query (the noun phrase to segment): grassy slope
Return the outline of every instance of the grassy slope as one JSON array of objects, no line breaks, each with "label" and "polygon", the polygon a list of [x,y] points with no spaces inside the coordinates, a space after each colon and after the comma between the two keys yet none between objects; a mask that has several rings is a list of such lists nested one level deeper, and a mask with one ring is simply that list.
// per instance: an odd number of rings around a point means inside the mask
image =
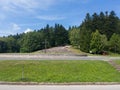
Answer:
[{"label": "grassy slope", "polygon": [[70,51],[75,53],[76,54],[89,54],[81,51],[81,50],[71,46],[69,49],[70,49]]},{"label": "grassy slope", "polygon": [[120,56],[120,54],[116,53],[108,52],[109,54],[109,56],[113,56],[118,57]]},{"label": "grassy slope", "polygon": [[120,60],[116,60],[115,62],[120,65]]},{"label": "grassy slope", "polygon": [[120,82],[120,73],[117,71],[111,66],[106,62],[104,61],[0,61],[0,81],[23,81],[21,80],[22,74],[22,68],[24,65],[24,81],[41,82]]}]

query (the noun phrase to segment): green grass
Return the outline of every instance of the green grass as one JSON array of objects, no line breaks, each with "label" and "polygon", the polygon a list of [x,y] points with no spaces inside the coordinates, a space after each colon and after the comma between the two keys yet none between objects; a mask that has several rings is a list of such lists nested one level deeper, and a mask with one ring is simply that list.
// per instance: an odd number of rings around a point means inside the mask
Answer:
[{"label": "green grass", "polygon": [[[74,61],[0,61],[0,81],[7,81],[18,82],[22,81],[29,82],[55,82],[59,83],[68,82],[120,82],[120,72],[119,72],[111,66],[111,65],[104,61],[86,61],[88,60],[82,61],[76,61],[72,60]],[[24,65],[24,78],[22,78],[22,71]]]},{"label": "green grass", "polygon": [[75,53],[78,54],[85,54],[87,53],[83,52],[79,49],[74,47],[70,47],[70,50]]},{"label": "green grass", "polygon": [[116,53],[108,52],[109,54],[109,56],[119,57],[120,55],[120,54]]},{"label": "green grass", "polygon": [[120,60],[115,60],[116,63],[120,65]]}]

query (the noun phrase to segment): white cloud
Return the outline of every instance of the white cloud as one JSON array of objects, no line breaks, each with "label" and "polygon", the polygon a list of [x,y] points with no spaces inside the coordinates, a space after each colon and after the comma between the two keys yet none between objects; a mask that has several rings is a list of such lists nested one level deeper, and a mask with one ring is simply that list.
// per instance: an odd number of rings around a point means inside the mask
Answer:
[{"label": "white cloud", "polygon": [[11,34],[15,34],[20,32],[21,28],[18,24],[14,23],[10,23],[8,26],[7,24],[8,28],[4,31],[9,34],[10,33]]},{"label": "white cloud", "polygon": [[34,31],[33,30],[29,28],[28,28],[23,32],[26,33]]},{"label": "white cloud", "polygon": [[13,31],[17,31],[21,29],[22,28],[18,25],[14,23],[12,25],[12,29]]},{"label": "white cloud", "polygon": [[6,35],[4,36],[8,35],[13,34],[11,35],[18,33],[20,33],[21,29],[21,28],[18,24],[14,23],[10,23],[8,24],[4,23],[6,27],[1,27],[0,30],[0,36]]},{"label": "white cloud", "polygon": [[42,22],[38,23],[25,23],[19,24],[19,26],[24,27],[25,26],[29,27],[30,26],[38,26],[36,25],[40,26],[38,25],[42,24]]},{"label": "white cloud", "polygon": [[57,20],[61,20],[65,19],[65,17],[59,16],[51,16],[43,15],[45,16],[40,15],[42,16],[37,16],[38,19],[51,21]]},{"label": "white cloud", "polygon": [[19,11],[18,10],[18,9],[22,11],[24,10],[27,11],[33,11],[33,10],[38,8],[39,10],[42,9],[42,10],[48,8],[49,8],[49,6],[53,5],[55,2],[55,0],[0,0],[0,8],[4,11],[17,12],[21,12]]}]

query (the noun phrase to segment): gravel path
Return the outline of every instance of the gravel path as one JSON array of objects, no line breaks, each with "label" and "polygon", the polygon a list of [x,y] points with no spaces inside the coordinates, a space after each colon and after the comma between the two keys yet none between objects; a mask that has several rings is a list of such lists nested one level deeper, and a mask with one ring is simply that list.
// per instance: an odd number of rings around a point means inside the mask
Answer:
[{"label": "gravel path", "polygon": [[61,55],[57,55],[45,54],[0,54],[0,60],[102,60],[106,61],[113,60],[120,60],[120,57],[116,57],[102,56],[86,56],[72,55],[63,55],[65,54]]}]

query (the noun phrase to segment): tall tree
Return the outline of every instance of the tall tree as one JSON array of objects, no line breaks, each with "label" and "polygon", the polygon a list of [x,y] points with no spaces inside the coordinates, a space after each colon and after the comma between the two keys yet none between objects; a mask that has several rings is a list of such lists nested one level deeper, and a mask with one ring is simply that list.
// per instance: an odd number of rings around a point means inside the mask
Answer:
[{"label": "tall tree", "polygon": [[96,29],[99,29],[99,15],[96,13],[95,12],[92,16],[92,26],[91,30],[96,31]]},{"label": "tall tree", "polygon": [[69,41],[68,36],[68,32],[62,25],[56,24],[55,25],[54,34],[55,38],[54,36],[55,40],[55,46],[59,46],[68,44]]},{"label": "tall tree", "polygon": [[120,53],[120,35],[114,33],[111,38],[109,42],[110,48],[111,51],[116,53]]},{"label": "tall tree", "polygon": [[0,38],[0,53],[6,53],[7,51],[7,45],[6,40],[5,42],[3,38]]},{"label": "tall tree", "polygon": [[105,46],[105,43],[108,41],[104,41],[103,43],[103,39],[106,40],[107,40],[106,36],[105,35],[103,36],[100,34],[98,30],[95,31],[97,32],[92,33],[92,37],[90,45],[90,50],[94,53],[98,54],[99,52],[103,51],[103,50]]},{"label": "tall tree", "polygon": [[113,33],[118,33],[117,27],[118,23],[118,19],[119,20],[114,11],[111,11],[109,17],[109,27],[108,38],[110,38],[111,37]]},{"label": "tall tree", "polygon": [[19,52],[19,50],[17,42],[15,39],[15,37],[14,39],[11,35],[6,38],[7,46],[8,50],[7,48],[7,52],[11,53],[12,52]]},{"label": "tall tree", "polygon": [[80,45],[80,50],[84,51],[85,52],[89,52],[90,47],[91,35],[91,30],[87,29],[85,28],[87,27],[82,26],[80,29],[80,41],[79,39]]},{"label": "tall tree", "polygon": [[72,28],[69,32],[69,39],[71,43],[71,45],[75,47],[80,48],[80,28]]}]

